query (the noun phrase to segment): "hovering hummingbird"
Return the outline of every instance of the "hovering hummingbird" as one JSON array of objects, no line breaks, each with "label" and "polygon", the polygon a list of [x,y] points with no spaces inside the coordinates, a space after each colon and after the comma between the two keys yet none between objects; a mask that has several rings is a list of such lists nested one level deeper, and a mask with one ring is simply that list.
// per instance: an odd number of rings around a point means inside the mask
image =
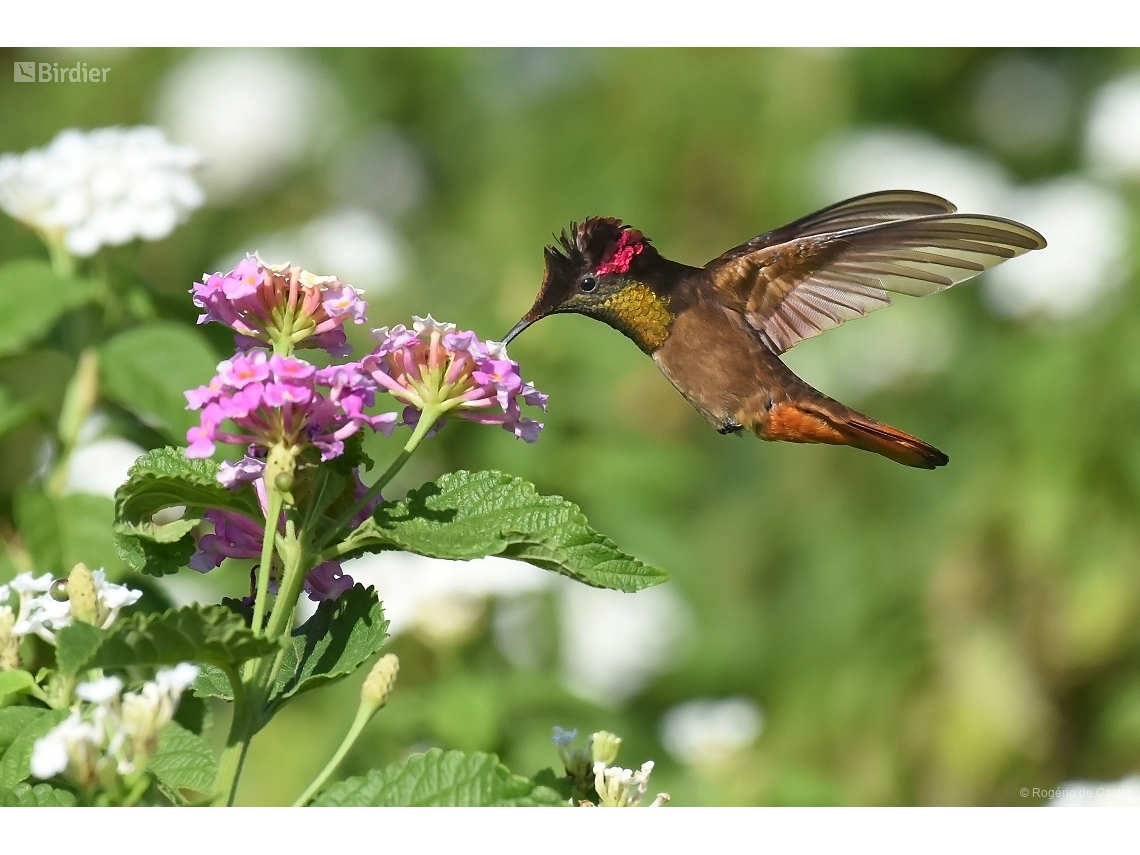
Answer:
[{"label": "hovering hummingbird", "polygon": [[1025,225],[992,216],[957,213],[953,203],[932,194],[895,190],[862,195],[831,206],[728,250],[700,268],[663,258],[642,233],[613,218],[596,217],[572,226],[545,250],[545,275],[532,309],[506,334],[507,343],[535,321],[552,314],[574,312],[600,320],[627,336],[654,361],[678,391],[722,434],[750,431],[765,440],[847,445],[879,454],[904,465],[929,469],[947,464],[948,456],[929,444],[860,413],[814,389],[785,366],[779,356],[801,341],[891,304],[890,292],[923,297],[962,282],[1008,259],[1047,245],[1042,235]]}]

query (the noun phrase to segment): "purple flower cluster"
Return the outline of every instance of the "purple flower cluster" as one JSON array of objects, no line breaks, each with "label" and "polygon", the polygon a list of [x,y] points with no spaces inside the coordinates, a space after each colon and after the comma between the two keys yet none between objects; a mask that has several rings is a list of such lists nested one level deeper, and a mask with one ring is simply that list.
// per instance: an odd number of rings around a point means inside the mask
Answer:
[{"label": "purple flower cluster", "polygon": [[[245,559],[257,559],[261,556],[264,534],[264,525],[245,515],[233,511],[207,510],[204,516],[207,522],[213,525],[213,532],[202,536],[188,566],[203,574],[220,566],[226,558]],[[311,600],[318,601],[338,598],[353,586],[354,580],[344,572],[340,562],[328,561],[313,568],[306,576],[304,588]],[[236,477],[229,480],[228,486],[235,487],[246,481],[252,482],[264,514],[269,511],[265,484],[261,476],[264,471],[264,462],[246,457],[238,466],[229,465],[231,473],[236,473]],[[353,521],[353,525],[358,525],[371,514],[381,499],[377,497],[364,508]],[[365,493],[366,487],[357,476],[354,492],[357,499]],[[271,582],[271,591],[276,593],[276,579]],[[284,531],[284,517],[279,522],[279,530]],[[246,601],[252,603],[252,595]]]},{"label": "purple flower cluster", "polygon": [[422,411],[431,406],[441,415],[447,415],[482,424],[497,424],[528,442],[536,442],[543,423],[522,416],[520,402],[546,409],[548,397],[520,377],[518,364],[508,358],[504,344],[481,340],[471,331],[457,331],[454,324],[436,322],[430,315],[426,318],[415,317],[413,331],[402,326],[376,329],[372,335],[381,344],[361,361],[361,369],[382,389],[406,405],[403,421],[411,425],[416,424]]},{"label": "purple flower cluster", "polygon": [[[254,350],[221,362],[211,383],[185,393],[189,409],[202,410],[200,425],[187,431],[187,457],[209,457],[215,452],[215,442],[243,444],[267,450],[276,445],[294,448],[312,445],[319,449],[324,461],[341,455],[345,440],[366,425],[390,435],[397,419],[393,412],[369,417],[363,410],[374,403],[377,385],[353,363],[320,369],[295,357],[269,356],[262,350]],[[228,419],[242,432],[222,431],[222,422]]]},{"label": "purple flower cluster", "polygon": [[[256,257],[245,259],[230,274],[213,276],[194,286],[195,303],[206,310],[199,322],[218,320],[237,330],[239,353],[219,364],[211,383],[185,393],[190,410],[201,410],[200,424],[187,432],[187,457],[211,457],[218,442],[247,446],[247,456],[237,463],[223,462],[217,476],[220,483],[233,490],[252,483],[264,514],[268,513],[267,468],[278,473],[273,484],[304,448],[315,447],[325,462],[344,454],[345,440],[368,426],[390,436],[398,421],[397,412],[368,415],[379,393],[386,392],[403,405],[403,424],[414,427],[426,416],[436,428],[445,416],[499,426],[528,442],[535,442],[544,424],[521,414],[522,403],[546,410],[547,396],[520,377],[518,364],[508,357],[504,346],[430,318],[415,318],[412,331],[402,326],[373,332],[380,345],[361,361],[319,368],[290,354],[294,347],[315,346],[342,356],[348,349],[341,325],[349,318],[362,323],[365,305],[355,290],[332,277],[319,278],[293,267],[269,267]],[[213,530],[201,536],[189,567],[203,573],[219,567],[226,558],[260,560],[266,525],[256,519],[232,511],[208,510],[204,517]],[[320,563],[307,574],[304,586],[312,600],[337,598],[354,585],[337,561]],[[378,496],[349,523],[355,527],[372,514]],[[368,492],[357,475],[355,493],[357,502]],[[276,591],[275,567],[267,569],[271,591]],[[274,524],[284,533],[284,516]],[[273,354],[257,346],[271,344]]]},{"label": "purple flower cluster", "polygon": [[357,290],[332,276],[320,277],[291,265],[268,265],[255,255],[242,260],[230,273],[207,275],[191,289],[195,305],[205,310],[198,318],[198,323],[217,321],[235,329],[238,347],[245,349],[269,344],[278,352],[290,353],[295,348],[319,347],[336,356],[347,356],[351,351],[342,327],[349,319],[359,324],[365,321],[366,304]]}]

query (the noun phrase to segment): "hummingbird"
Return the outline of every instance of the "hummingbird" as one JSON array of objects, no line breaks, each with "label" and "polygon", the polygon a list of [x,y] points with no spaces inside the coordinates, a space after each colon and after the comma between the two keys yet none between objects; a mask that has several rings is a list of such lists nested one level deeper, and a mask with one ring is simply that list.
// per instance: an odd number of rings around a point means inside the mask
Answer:
[{"label": "hummingbird", "polygon": [[933,469],[947,464],[948,456],[930,444],[842,404],[805,383],[779,357],[797,343],[891,304],[891,293],[924,296],[946,289],[1010,259],[1046,246],[1045,238],[1028,226],[995,216],[957,213],[956,205],[938,196],[918,191],[892,190],[861,195],[830,206],[736,246],[698,268],[663,257],[641,232],[612,217],[592,217],[569,226],[544,253],[545,273],[533,306],[503,339],[506,344],[534,322],[554,313],[578,313],[602,321],[631,339],[655,363],[680,394],[722,435],[750,431],[763,440],[844,445],[873,452],[910,467]]}]

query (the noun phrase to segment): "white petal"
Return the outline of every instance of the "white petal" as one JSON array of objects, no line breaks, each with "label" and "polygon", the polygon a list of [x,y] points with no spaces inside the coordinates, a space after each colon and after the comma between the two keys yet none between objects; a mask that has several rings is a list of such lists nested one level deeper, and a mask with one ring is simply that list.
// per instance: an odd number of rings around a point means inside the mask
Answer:
[{"label": "white petal", "polygon": [[81,257],[88,257],[96,253],[102,244],[99,233],[88,222],[76,228],[68,230],[65,241],[68,250],[74,255]]},{"label": "white petal", "polygon": [[31,775],[41,779],[47,779],[62,773],[67,767],[69,759],[67,746],[61,738],[53,732],[37,740],[34,746],[30,763]]},{"label": "white petal", "polygon": [[13,578],[10,584],[12,588],[19,593],[41,592],[45,592],[50,589],[53,581],[51,574],[44,574],[37,577],[30,572],[24,572]]},{"label": "white petal", "polygon": [[136,224],[137,232],[139,236],[147,240],[157,240],[165,237],[173,231],[178,222],[178,214],[175,208],[167,203],[152,206],[140,211]]},{"label": "white petal", "polygon": [[413,329],[418,333],[429,332],[427,333],[437,332],[441,334],[445,334],[456,330],[456,325],[452,323],[436,321],[430,314],[425,318],[417,316],[413,316]]},{"label": "white petal", "polygon": [[142,591],[130,589],[126,586],[107,582],[104,570],[100,569],[92,573],[98,598],[105,607],[112,610],[128,605],[132,605],[142,597]]},{"label": "white petal", "polygon": [[155,679],[160,688],[175,696],[179,695],[194,682],[199,672],[199,666],[184,661],[171,669],[165,669],[158,672]]},{"label": "white petal", "polygon": [[91,192],[97,204],[103,204],[121,199],[126,196],[129,188],[127,174],[118,166],[99,169],[91,178]]},{"label": "white petal", "polygon": [[107,676],[94,681],[81,684],[76,687],[75,693],[80,699],[93,703],[106,703],[119,696],[123,687],[122,681],[114,676]]},{"label": "white petal", "polygon": [[676,759],[687,764],[716,763],[750,746],[759,736],[763,723],[761,711],[753,700],[742,697],[720,700],[696,699],[679,704],[666,712],[661,721],[660,729],[661,741]]}]

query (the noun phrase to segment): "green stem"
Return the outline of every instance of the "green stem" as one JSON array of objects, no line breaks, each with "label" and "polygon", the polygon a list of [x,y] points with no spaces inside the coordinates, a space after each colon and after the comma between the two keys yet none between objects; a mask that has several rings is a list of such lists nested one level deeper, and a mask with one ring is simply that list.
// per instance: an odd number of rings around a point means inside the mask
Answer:
[{"label": "green stem", "polygon": [[307,560],[312,553],[300,542],[293,538],[288,538],[286,548],[280,550],[284,565],[283,579],[280,585],[275,607],[271,615],[266,633],[269,638],[274,639],[288,631],[291,625],[297,601],[311,562]]},{"label": "green stem", "polygon": [[128,807],[135,806],[150,787],[152,782],[149,776],[143,775],[123,801],[121,806]]},{"label": "green stem", "polygon": [[77,445],[82,428],[97,403],[99,394],[99,363],[97,351],[89,346],[80,354],[75,371],[66,388],[57,430],[60,446],[60,456],[46,485],[47,492],[54,497],[62,495],[66,482],[72,456]]},{"label": "green stem", "polygon": [[[265,657],[246,662],[240,679],[235,669],[227,671],[234,693],[234,710],[227,745],[220,758],[215,790],[214,805],[233,805],[238,781],[251,738],[258,727],[258,719],[264,713],[283,650],[271,661]],[[297,538],[293,525],[289,520],[284,536],[277,535],[276,526],[267,522],[265,536],[270,550],[263,549],[263,564],[267,551],[271,558],[274,542],[283,564],[283,577],[265,633],[271,638],[277,638],[292,619],[300,589],[306,574],[305,560],[308,554]],[[275,519],[274,506],[280,511],[282,500],[280,492],[269,486],[270,519]],[[259,574],[258,602],[263,603],[267,595],[261,584],[269,574]],[[259,628],[264,615],[264,607],[259,611],[255,605],[254,626]]]},{"label": "green stem", "polygon": [[54,273],[61,278],[69,278],[75,274],[74,260],[64,245],[62,235],[49,237],[45,235],[41,235],[48,248],[51,265]]},{"label": "green stem", "polygon": [[[226,670],[234,695],[233,715],[227,740],[227,744],[220,757],[215,783],[214,806],[228,806],[233,804],[241,770],[255,727],[254,714],[246,694],[245,687],[235,668],[230,667]],[[257,670],[255,662],[247,663],[246,675],[247,679]]]},{"label": "green stem", "polygon": [[319,553],[341,530],[350,521],[375,498],[400,470],[414,452],[422,440],[438,420],[441,414],[438,410],[428,407],[422,412],[420,420],[412,435],[400,453],[363,496],[337,518],[325,533],[318,540],[314,546],[314,551]]},{"label": "green stem", "polygon": [[337,768],[359,736],[376,711],[375,704],[362,703],[349,730],[337,751],[319,774],[300,797],[293,803],[293,807],[305,806],[321,788]]},{"label": "green stem", "polygon": [[283,502],[283,495],[267,478],[266,483],[268,508],[259,568],[252,623],[255,636],[261,636],[263,629],[264,618],[268,597],[268,589],[278,524]]}]

